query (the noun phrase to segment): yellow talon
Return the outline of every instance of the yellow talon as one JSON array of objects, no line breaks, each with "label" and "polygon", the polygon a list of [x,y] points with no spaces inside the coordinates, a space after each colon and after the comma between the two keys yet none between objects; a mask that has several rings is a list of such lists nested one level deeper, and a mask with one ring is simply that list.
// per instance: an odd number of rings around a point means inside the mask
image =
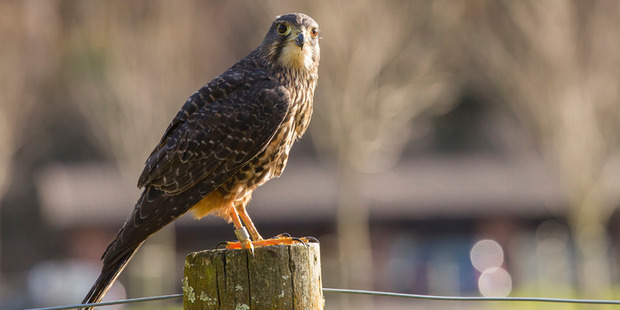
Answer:
[{"label": "yellow talon", "polygon": [[299,238],[286,237],[282,236],[277,236],[277,237],[255,241],[246,240],[238,242],[229,242],[225,245],[227,249],[249,249],[253,252],[253,247],[260,247],[272,245],[287,245],[297,243],[305,243],[309,242],[309,239],[305,237]]}]

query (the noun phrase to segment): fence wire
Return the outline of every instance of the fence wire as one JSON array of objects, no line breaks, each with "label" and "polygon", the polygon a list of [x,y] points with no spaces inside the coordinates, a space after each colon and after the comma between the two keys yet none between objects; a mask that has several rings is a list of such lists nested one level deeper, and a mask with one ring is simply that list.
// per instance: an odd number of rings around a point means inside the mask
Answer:
[{"label": "fence wire", "polygon": [[24,309],[27,310],[55,310],[74,309],[86,307],[106,306],[124,304],[143,302],[158,301],[164,300],[179,299],[183,298],[183,294],[171,294],[169,295],[157,296],[151,297],[147,297],[128,299],[113,301],[103,302],[84,304],[77,304],[60,306],[52,307],[38,308]]},{"label": "fence wire", "polygon": [[[620,305],[620,300],[573,299],[536,297],[477,297],[455,296],[426,295],[363,290],[342,289],[330,288],[323,288],[323,293],[335,293],[376,296],[404,298],[423,300],[442,301],[482,302],[529,302],[552,303],[588,304],[601,305]],[[75,309],[85,307],[106,306],[132,303],[179,299],[183,298],[183,294],[171,294],[161,296],[137,298],[87,304],[79,304],[51,307],[25,309],[28,310],[56,310]]]},{"label": "fence wire", "polygon": [[425,295],[417,294],[396,293],[388,292],[344,289],[324,288],[322,292],[327,292],[362,295],[380,296],[405,298],[440,301],[465,301],[469,302],[473,301],[480,302],[535,302],[558,303],[587,304],[612,305],[620,305],[620,300],[606,300],[584,299],[547,298],[543,297],[474,297],[452,296]]}]

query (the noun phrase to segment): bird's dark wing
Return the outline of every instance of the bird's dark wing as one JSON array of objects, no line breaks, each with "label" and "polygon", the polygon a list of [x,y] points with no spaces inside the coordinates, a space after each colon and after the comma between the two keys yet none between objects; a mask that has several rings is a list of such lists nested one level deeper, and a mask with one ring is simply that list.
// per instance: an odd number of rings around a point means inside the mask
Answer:
[{"label": "bird's dark wing", "polygon": [[182,124],[192,115],[207,104],[213,103],[214,101],[224,99],[231,93],[239,89],[243,84],[252,85],[264,77],[264,72],[258,71],[244,71],[235,67],[240,67],[240,62],[222,74],[208,83],[193,94],[188,99],[171,122],[165,132],[160,141],[149,156],[145,164],[144,170],[139,178],[138,187],[141,188],[145,186],[148,174],[161,157],[157,153],[161,151],[173,134],[177,131],[178,127]]},{"label": "bird's dark wing", "polygon": [[[271,80],[267,79],[261,70],[244,76],[239,75],[231,82],[213,81],[226,87],[226,92],[216,88],[217,92],[214,96],[214,90],[207,91],[211,85],[204,86],[203,91],[192,96],[173,120],[157,148],[153,152],[148,159],[139,180],[139,186],[152,186],[170,195],[176,195],[182,193],[198,183],[212,176],[215,171],[235,171],[264,149],[273,136],[286,115],[290,102],[288,93],[283,87],[277,88]],[[199,96],[205,99],[201,101]]]}]

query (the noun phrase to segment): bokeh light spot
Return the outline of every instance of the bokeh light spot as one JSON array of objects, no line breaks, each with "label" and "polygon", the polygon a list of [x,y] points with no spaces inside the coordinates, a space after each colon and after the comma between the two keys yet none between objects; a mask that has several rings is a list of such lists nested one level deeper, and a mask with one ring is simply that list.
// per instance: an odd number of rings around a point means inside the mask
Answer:
[{"label": "bokeh light spot", "polygon": [[495,268],[499,267],[503,264],[504,260],[504,255],[503,251],[501,247],[496,241],[485,239],[477,242],[472,248],[470,252],[470,257],[472,264],[478,271],[483,272],[490,268]]},{"label": "bokeh light spot", "polygon": [[505,269],[501,268],[489,268],[484,271],[479,278],[478,283],[479,290],[482,295],[486,297],[504,297],[509,295],[512,289],[512,280],[510,275]]}]

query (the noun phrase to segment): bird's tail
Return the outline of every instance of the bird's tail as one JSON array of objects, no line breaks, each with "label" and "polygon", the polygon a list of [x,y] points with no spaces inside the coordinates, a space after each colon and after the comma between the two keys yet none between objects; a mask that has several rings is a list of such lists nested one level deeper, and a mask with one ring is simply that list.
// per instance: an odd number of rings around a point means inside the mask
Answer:
[{"label": "bird's tail", "polygon": [[[139,245],[130,250],[120,258],[116,263],[109,266],[104,266],[100,275],[91,288],[82,302],[82,304],[87,304],[100,302],[120,274],[137,251],[141,244],[137,244]],[[86,307],[80,309],[86,310],[90,310],[94,307]]]},{"label": "bird's tail", "polygon": [[99,302],[107,292],[141,245],[148,237],[167,225],[186,212],[206,195],[214,190],[213,183],[204,183],[195,186],[181,195],[169,196],[164,192],[149,186],[144,191],[136,204],[132,213],[118,233],[108,246],[102,256],[103,267],[100,275],[84,299],[82,303],[92,303]]}]

